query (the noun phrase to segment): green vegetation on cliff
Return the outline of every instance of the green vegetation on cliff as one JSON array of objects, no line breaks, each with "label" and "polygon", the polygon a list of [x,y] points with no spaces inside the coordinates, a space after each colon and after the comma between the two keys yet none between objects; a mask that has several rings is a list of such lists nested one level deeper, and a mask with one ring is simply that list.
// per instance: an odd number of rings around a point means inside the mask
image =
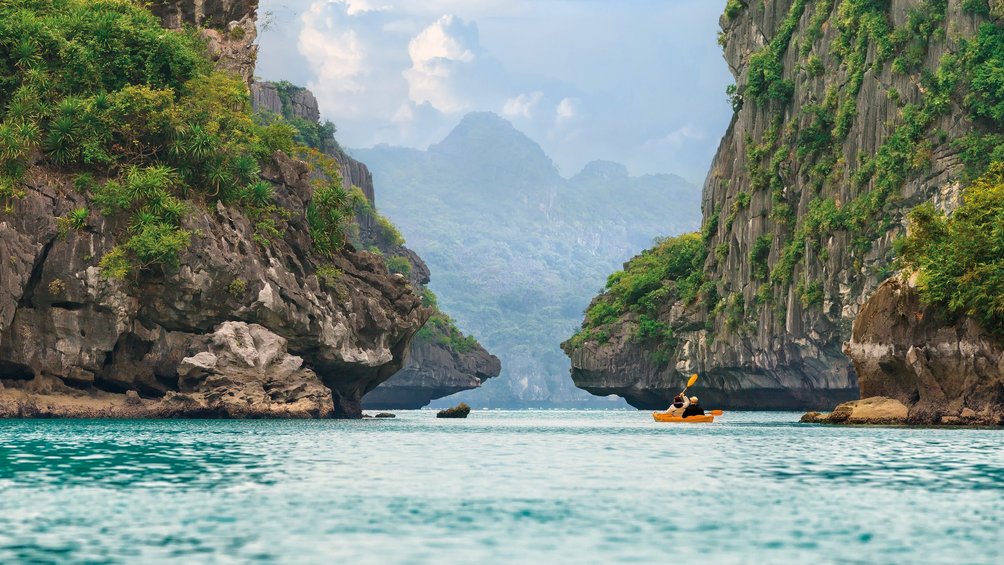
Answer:
[{"label": "green vegetation on cliff", "polygon": [[430,290],[426,289],[423,294],[423,307],[432,308],[434,312],[423,327],[416,334],[415,339],[421,342],[434,343],[447,347],[458,353],[466,353],[479,346],[478,341],[472,336],[465,336],[457,327],[453,319],[439,309],[438,300],[434,293]]},{"label": "green vegetation on cliff", "polygon": [[984,23],[975,38],[962,42],[959,50],[957,70],[960,85],[955,97],[960,98],[974,125],[973,131],[955,142],[965,163],[965,177],[975,179],[964,189],[960,206],[948,217],[928,202],[918,207],[909,214],[909,234],[896,243],[901,265],[910,271],[917,271],[921,296],[925,301],[943,306],[951,313],[973,316],[992,332],[1004,335],[1004,230],[1004,140],[1004,30],[999,23]]},{"label": "green vegetation on cliff", "polygon": [[[274,202],[272,187],[259,176],[277,150],[295,154],[307,149],[292,142],[297,130],[282,121],[261,125],[253,121],[247,86],[239,78],[212,70],[201,37],[193,30],[178,32],[163,29],[159,20],[137,2],[122,0],[16,0],[0,4],[0,100],[7,101],[0,111],[0,199],[9,211],[12,199],[23,194],[23,179],[39,150],[42,161],[58,170],[81,175],[77,187],[88,191],[104,213],[126,217],[119,246],[100,262],[107,276],[121,277],[144,267],[174,267],[192,235],[182,224],[189,207],[221,201],[241,207],[257,225],[261,244],[281,234],[285,213]],[[311,234],[320,252],[330,252],[343,243],[346,214],[352,203],[335,177],[318,178],[310,213]]]},{"label": "green vegetation on cliff", "polygon": [[[923,206],[911,217],[915,232],[900,245],[904,266],[920,271],[924,296],[957,312],[995,312],[994,239],[975,238],[983,244],[977,255],[962,239],[967,229],[975,230],[966,213],[970,199],[990,207],[1004,154],[1004,30],[999,3],[968,0],[961,5],[967,15],[961,18],[948,0],[920,0],[901,7],[884,0],[792,0],[788,2],[727,2],[720,41],[731,64],[741,72],[727,93],[739,117],[723,143],[724,153],[710,172],[705,195],[716,199],[706,203],[703,244],[693,276],[715,304],[692,315],[670,315],[673,305],[690,307],[694,297],[666,291],[646,296],[644,304],[619,287],[609,286],[594,302],[572,344],[607,340],[617,320],[639,324],[639,336],[667,335],[693,325],[690,318],[706,319],[716,341],[755,343],[757,348],[793,329],[792,313],[836,343],[848,304],[844,301],[893,273],[895,252],[890,242],[900,233],[909,209],[957,180],[977,183],[963,191],[959,220],[944,217]],[[672,264],[692,258],[695,250],[659,246],[626,268],[631,280],[659,279]],[[758,336],[754,329],[773,312],[772,327]],[[731,42],[738,37],[745,45],[737,47]]]},{"label": "green vegetation on cliff", "polygon": [[903,266],[918,273],[918,285],[924,301],[943,306],[951,313],[971,316],[978,320],[989,330],[1004,335],[1004,163],[997,163],[966,190],[963,203],[948,218],[928,203],[910,212],[910,235],[899,241],[897,246]]},{"label": "green vegetation on cliff", "polygon": [[717,297],[714,286],[705,281],[703,267],[708,252],[700,233],[692,233],[664,239],[655,247],[645,251],[625,264],[624,269],[609,276],[605,291],[595,299],[586,312],[582,327],[569,342],[572,347],[577,347],[590,340],[605,342],[609,337],[610,324],[617,323],[624,314],[633,313],[638,315],[637,338],[642,339],[653,339],[668,345],[673,341],[673,330],[657,320],[662,307],[677,300],[690,303],[702,296],[713,307]]},{"label": "green vegetation on cliff", "polygon": [[294,111],[292,97],[306,90],[304,88],[293,84],[287,81],[281,81],[274,83],[278,92],[282,108],[280,117],[267,113],[259,114],[258,120],[264,123],[272,123],[279,117],[295,129],[293,140],[297,142],[324,153],[329,153],[340,150],[335,138],[336,128],[332,122],[325,120],[312,122],[298,115]]}]

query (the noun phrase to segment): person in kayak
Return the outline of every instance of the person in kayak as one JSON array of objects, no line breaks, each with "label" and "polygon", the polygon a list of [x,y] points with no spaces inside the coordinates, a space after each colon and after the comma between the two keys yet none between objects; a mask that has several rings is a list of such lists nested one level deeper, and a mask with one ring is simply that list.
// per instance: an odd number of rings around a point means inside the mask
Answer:
[{"label": "person in kayak", "polygon": [[689,404],[684,411],[682,415],[683,417],[696,416],[701,416],[705,415],[704,409],[699,405],[699,401],[698,397],[694,396],[689,398]]},{"label": "person in kayak", "polygon": [[675,416],[682,416],[690,405],[690,400],[685,394],[679,394],[674,397],[673,404],[663,413]]}]

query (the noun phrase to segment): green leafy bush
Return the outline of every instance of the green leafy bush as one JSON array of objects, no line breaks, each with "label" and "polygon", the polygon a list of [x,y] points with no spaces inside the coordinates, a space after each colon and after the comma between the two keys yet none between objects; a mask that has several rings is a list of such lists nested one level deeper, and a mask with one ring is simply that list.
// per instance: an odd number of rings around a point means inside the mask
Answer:
[{"label": "green leafy bush", "polygon": [[[281,223],[289,216],[275,204],[270,185],[260,179],[261,169],[277,151],[300,152],[293,140],[298,131],[283,121],[260,125],[252,119],[248,87],[238,78],[212,69],[203,42],[193,30],[179,32],[162,29],[160,21],[139,3],[123,0],[11,0],[0,5],[0,194],[6,208],[24,192],[19,185],[31,154],[40,149],[44,160],[54,167],[78,172],[78,190],[88,191],[105,214],[129,214],[126,238],[106,262],[115,277],[140,268],[177,265],[179,253],[187,246],[191,235],[181,227],[190,200],[201,202],[218,200],[239,205],[255,223],[260,243],[281,234]],[[326,251],[339,241],[333,232],[344,231],[343,211],[348,208],[331,190],[321,191],[314,217],[321,225],[313,233]]]},{"label": "green leafy bush", "polygon": [[244,296],[248,288],[247,283],[244,279],[236,278],[227,287],[228,294],[235,299],[239,299]]},{"label": "green leafy bush", "polygon": [[442,312],[436,311],[416,334],[416,340],[434,343],[451,349],[459,353],[468,353],[478,346],[477,340],[472,336],[465,336],[456,326],[452,318]]},{"label": "green leafy bush", "polygon": [[988,0],[963,0],[962,5],[963,11],[976,15],[989,16],[990,12],[989,4]]},{"label": "green leafy bush", "polygon": [[639,330],[641,337],[651,337],[657,334],[669,340],[673,334],[671,328],[651,325],[656,323],[655,318],[663,306],[678,299],[690,302],[702,297],[717,301],[717,294],[704,278],[703,265],[708,253],[701,233],[691,233],[672,238],[664,238],[654,247],[633,258],[625,265],[625,269],[609,276],[605,291],[595,299],[586,312],[582,328],[571,340],[572,346],[578,346],[590,339],[599,339],[603,331],[609,338],[609,332],[602,327],[617,321],[624,314],[630,311],[639,312],[645,320],[652,321]]},{"label": "green leafy bush", "polygon": [[772,237],[768,234],[763,234],[755,240],[750,251],[751,280],[767,280],[770,269],[768,263],[768,259],[772,242]]},{"label": "green leafy bush", "polygon": [[390,272],[394,274],[401,274],[406,276],[410,274],[412,269],[411,263],[406,256],[390,256],[385,258],[385,262]]},{"label": "green leafy bush", "polygon": [[737,16],[747,7],[745,2],[742,0],[728,0],[726,4],[724,15],[729,19],[733,19]]},{"label": "green leafy bush", "polygon": [[925,301],[943,306],[951,313],[969,315],[980,321],[989,330],[1004,336],[1004,219],[1004,163],[997,163],[963,192],[963,204],[948,218],[928,203],[915,208],[909,215],[909,235],[896,243],[901,266],[917,272],[920,292]]},{"label": "green leafy bush", "polygon": [[787,102],[792,97],[794,90],[794,82],[783,78],[783,57],[806,6],[807,0],[794,0],[786,17],[782,22],[767,46],[749,58],[747,84],[743,95],[762,105],[772,101]]},{"label": "green leafy bush", "polygon": [[388,219],[382,215],[376,214],[376,220],[382,234],[386,241],[392,245],[401,246],[399,245],[404,245],[405,241],[403,236],[393,223]]}]

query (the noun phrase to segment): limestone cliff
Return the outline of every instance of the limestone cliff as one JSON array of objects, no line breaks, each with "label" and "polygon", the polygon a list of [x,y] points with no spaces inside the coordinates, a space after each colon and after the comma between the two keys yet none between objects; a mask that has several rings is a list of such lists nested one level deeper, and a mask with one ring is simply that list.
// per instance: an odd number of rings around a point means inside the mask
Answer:
[{"label": "limestone cliff", "polygon": [[252,81],[257,55],[257,18],[258,0],[155,0],[149,3],[149,8],[162,19],[163,26],[172,29],[179,29],[186,25],[197,27],[206,42],[208,53],[219,69],[229,71],[241,75],[248,84]]},{"label": "limestone cliff", "polygon": [[[318,377],[284,383],[312,396],[310,384],[318,380],[332,392],[309,411],[314,416],[359,416],[361,397],[402,367],[411,336],[429,315],[406,281],[389,275],[383,263],[374,255],[346,250],[331,259],[341,275],[334,282],[318,276],[303,215],[291,219],[284,237],[265,248],[255,242],[253,225],[238,210],[221,205],[192,213],[184,224],[197,235],[180,258],[181,269],[176,272],[144,272],[137,281],[112,281],[100,276],[97,260],[113,249],[118,224],[93,213],[82,230],[62,230],[56,220],[71,211],[89,205],[88,197],[73,191],[71,179],[42,168],[32,168],[27,195],[15,202],[13,213],[0,215],[0,258],[5,268],[0,287],[0,378],[6,388],[32,390],[32,380],[57,378],[67,385],[90,391],[119,392],[134,391],[149,399],[200,388],[189,379],[182,384],[180,365],[187,359],[209,351],[207,341],[220,325],[233,320],[257,324],[284,341]],[[287,210],[304,210],[311,191],[306,166],[279,154],[275,170],[265,172]],[[270,414],[279,408],[258,412],[223,395],[212,405],[193,404],[193,411],[235,415]],[[243,345],[255,349],[254,340]],[[286,403],[276,397],[269,402]]]},{"label": "limestone cliff", "polygon": [[[501,366],[499,359],[471,340],[451,340],[448,334],[455,329],[435,327],[419,332],[412,341],[407,362],[399,372],[365,396],[364,407],[375,409],[418,409],[436,399],[462,391],[480,387],[483,382],[500,374]],[[250,88],[255,111],[302,119],[311,125],[320,121],[320,110],[315,96],[308,89],[257,81]],[[389,236],[374,214],[361,211],[355,216],[359,229],[357,243],[362,247],[374,247],[386,258],[398,258],[407,262],[406,276],[414,288],[423,294],[430,279],[430,270],[418,255]],[[334,138],[325,139],[320,149],[337,160],[345,184],[360,188],[368,202],[367,210],[375,209],[376,197],[372,175],[366,165],[347,155]]]},{"label": "limestone cliff", "polygon": [[423,336],[419,334],[413,341],[408,359],[401,371],[366,395],[363,400],[363,408],[382,409],[418,409],[437,399],[463,391],[479,388],[487,379],[498,377],[501,371],[501,361],[479,346],[468,349],[454,347]]},{"label": "limestone cliff", "polygon": [[[638,407],[663,408],[690,372],[702,373],[701,397],[719,406],[738,408],[826,408],[859,395],[854,367],[841,351],[863,302],[891,272],[892,242],[902,231],[904,213],[925,200],[947,209],[957,200],[962,167],[957,140],[974,127],[951,92],[953,54],[961,41],[974,35],[985,16],[969,14],[959,0],[895,0],[879,2],[852,0],[766,0],[730,2],[721,21],[724,56],[737,81],[730,93],[736,112],[711,166],[702,194],[704,261],[699,273],[701,290],[696,298],[681,299],[675,281],[666,281],[663,300],[647,311],[626,307],[616,322],[600,329],[586,327],[579,339],[566,343],[576,384],[596,394],[621,394]],[[639,328],[645,315],[668,328],[663,339],[644,337]]]},{"label": "limestone cliff", "polygon": [[[411,339],[430,314],[405,278],[391,275],[380,257],[345,246],[322,258],[312,242],[307,210],[315,190],[309,165],[277,151],[262,168],[258,185],[282,218],[282,229],[264,241],[252,220],[240,207],[213,200],[185,202],[179,221],[189,242],[178,254],[177,267],[158,264],[142,265],[128,278],[103,277],[101,262],[130,230],[129,219],[119,214],[102,215],[94,191],[78,183],[79,177],[34,153],[19,184],[19,194],[5,200],[0,220],[0,415],[115,416],[361,417],[361,397],[402,368]],[[256,2],[183,2],[158,2],[154,7],[167,24],[188,23],[229,26],[228,46],[216,53],[218,67],[243,72],[254,67],[254,49],[247,36],[234,32],[233,21],[253,31]]]},{"label": "limestone cliff", "polygon": [[908,408],[907,422],[917,424],[971,424],[1004,425],[1004,344],[999,337],[984,330],[979,323],[968,317],[954,318],[947,316],[940,308],[923,304],[914,283],[895,276],[881,285],[861,309],[853,325],[852,336],[845,350],[857,369],[862,397],[888,397],[899,401]]}]

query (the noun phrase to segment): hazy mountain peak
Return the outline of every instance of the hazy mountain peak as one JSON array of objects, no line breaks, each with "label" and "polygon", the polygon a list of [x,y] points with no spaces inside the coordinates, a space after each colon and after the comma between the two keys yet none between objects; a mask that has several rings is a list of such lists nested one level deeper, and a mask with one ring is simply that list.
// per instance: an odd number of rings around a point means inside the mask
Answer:
[{"label": "hazy mountain peak", "polygon": [[600,160],[595,160],[585,165],[581,171],[576,176],[576,178],[586,178],[617,179],[624,179],[630,177],[629,172],[626,166],[622,164],[610,161]]},{"label": "hazy mountain peak", "polygon": [[429,153],[450,157],[451,161],[464,164],[469,167],[484,167],[489,165],[496,171],[500,163],[517,168],[523,172],[535,172],[539,175],[558,177],[557,169],[553,162],[536,142],[515,128],[511,122],[492,112],[473,112],[466,115],[444,140],[437,144],[430,146]]}]

